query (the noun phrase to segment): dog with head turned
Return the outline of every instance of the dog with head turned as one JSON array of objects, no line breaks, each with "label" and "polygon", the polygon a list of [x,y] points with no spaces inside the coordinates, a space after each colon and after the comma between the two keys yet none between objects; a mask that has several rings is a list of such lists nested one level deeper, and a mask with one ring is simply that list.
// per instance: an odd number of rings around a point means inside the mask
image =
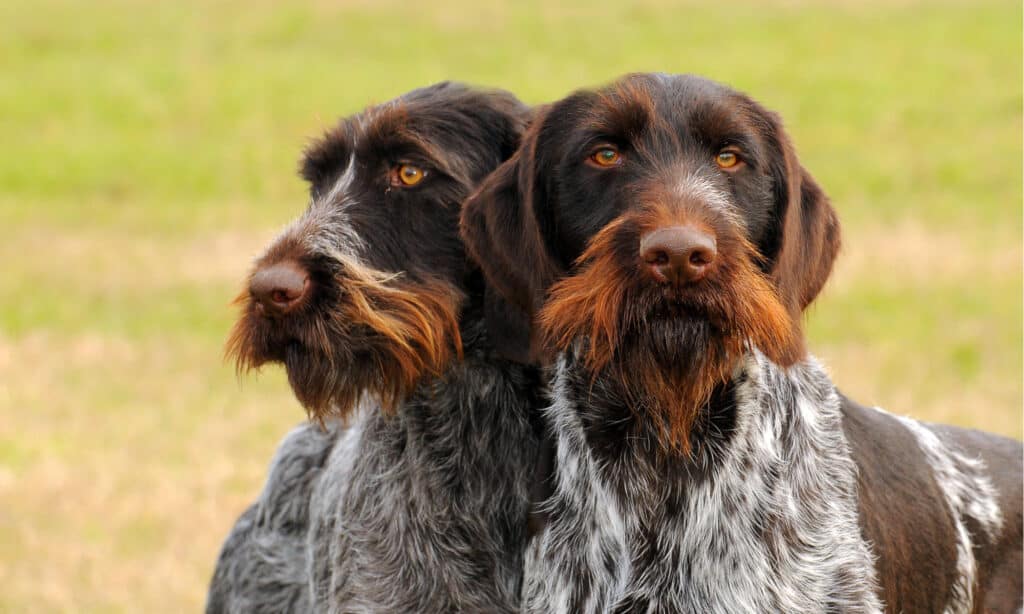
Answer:
[{"label": "dog with head turned", "polygon": [[270,363],[283,363],[294,391],[316,423],[301,427],[288,436],[275,456],[263,494],[237,523],[220,556],[208,597],[207,612],[510,612],[518,610],[529,499],[537,442],[540,378],[536,369],[512,360],[526,355],[526,319],[485,285],[479,270],[468,260],[457,230],[461,204],[474,186],[514,152],[532,111],[509,94],[444,83],[412,92],[343,120],[307,150],[300,171],[311,187],[309,209],[268,247],[256,264],[241,298],[242,314],[227,345],[242,371]]},{"label": "dog with head turned", "polygon": [[534,353],[551,366],[551,405],[544,411],[551,433],[548,478],[539,531],[527,553],[523,609],[532,612],[1016,612],[1021,605],[1021,548],[1022,450],[1020,442],[958,428],[922,423],[861,406],[840,394],[805,346],[800,319],[829,276],[841,240],[838,219],[826,195],[799,161],[777,115],[729,87],[693,76],[636,73],[601,89],[579,91],[549,107],[536,118],[517,153],[485,181],[462,209],[463,238],[491,284],[535,318]]}]

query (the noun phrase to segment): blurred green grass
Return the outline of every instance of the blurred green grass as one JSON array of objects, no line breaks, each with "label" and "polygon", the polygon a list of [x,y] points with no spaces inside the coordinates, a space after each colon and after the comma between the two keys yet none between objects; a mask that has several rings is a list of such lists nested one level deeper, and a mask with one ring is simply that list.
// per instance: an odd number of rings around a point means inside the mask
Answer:
[{"label": "blurred green grass", "polygon": [[303,144],[336,118],[420,85],[448,78],[509,88],[531,103],[545,101],[633,70],[701,73],[747,91],[784,116],[804,162],[830,194],[844,222],[845,248],[833,279],[808,319],[810,342],[847,394],[894,411],[1021,436],[1021,103],[1021,6],[1011,1],[734,1],[713,6],[652,0],[633,4],[522,2],[493,6],[461,0],[413,6],[402,2],[183,2],[20,0],[0,5],[0,256],[0,491],[0,611],[176,611],[198,609],[220,541],[235,517],[255,494],[276,441],[303,415],[277,369],[239,385],[219,354],[233,315],[229,305],[251,259],[275,230],[303,209],[305,192],[294,171]]}]

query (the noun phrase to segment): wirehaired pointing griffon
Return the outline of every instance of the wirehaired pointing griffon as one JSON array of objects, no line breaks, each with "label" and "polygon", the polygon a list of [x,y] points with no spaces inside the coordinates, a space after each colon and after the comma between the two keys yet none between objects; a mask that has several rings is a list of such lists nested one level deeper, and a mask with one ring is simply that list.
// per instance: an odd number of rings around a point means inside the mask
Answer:
[{"label": "wirehaired pointing griffon", "polygon": [[462,209],[463,237],[491,284],[536,318],[535,355],[550,358],[552,403],[545,413],[552,434],[550,479],[539,532],[527,552],[523,606],[530,612],[1009,612],[1021,607],[1021,444],[992,435],[918,422],[857,405],[837,392],[823,368],[805,350],[800,317],[827,280],[841,240],[836,215],[823,191],[799,162],[778,117],[741,93],[694,76],[639,74],[596,91],[580,91],[550,106],[535,120],[516,155],[487,179]]},{"label": "wirehaired pointing griffon", "polygon": [[[515,151],[530,111],[510,94],[446,83],[417,90],[346,119],[308,148],[300,169],[312,192],[308,210],[276,239],[257,262],[241,300],[243,313],[228,344],[242,369],[270,362],[283,363],[295,394],[314,417],[328,423],[327,433],[311,425],[297,429],[281,444],[260,500],[242,516],[225,545],[209,592],[209,612],[510,612],[518,610],[529,498],[537,445],[540,379],[535,369],[502,358],[526,354],[515,339],[527,324],[501,320],[517,312],[485,287],[480,271],[469,262],[457,230],[461,203],[480,180]],[[486,317],[503,326],[486,327]]]}]

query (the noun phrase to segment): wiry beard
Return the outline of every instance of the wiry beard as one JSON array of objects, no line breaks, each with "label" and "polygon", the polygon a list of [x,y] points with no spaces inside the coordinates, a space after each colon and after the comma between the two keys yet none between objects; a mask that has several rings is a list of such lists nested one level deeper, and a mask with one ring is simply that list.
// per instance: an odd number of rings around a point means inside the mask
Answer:
[{"label": "wiry beard", "polygon": [[698,283],[678,289],[656,285],[640,269],[635,255],[623,253],[621,246],[636,245],[634,220],[620,218],[597,234],[578,262],[576,273],[554,284],[538,319],[546,346],[563,351],[582,339],[580,358],[593,378],[609,378],[625,394],[630,407],[655,421],[663,447],[689,453],[691,428],[716,387],[727,382],[740,358],[751,347],[757,347],[776,363],[788,367],[805,353],[798,318],[784,308],[772,284],[754,264],[755,249],[742,238],[718,234],[719,255],[710,274]]},{"label": "wiry beard", "polygon": [[237,297],[243,312],[226,342],[226,356],[233,359],[240,374],[270,362],[284,363],[293,392],[313,418],[320,420],[332,415],[347,418],[365,395],[379,401],[384,412],[392,413],[426,375],[440,375],[456,357],[461,358],[462,347],[457,315],[463,300],[462,292],[450,283],[436,280],[410,280],[368,268],[348,258],[333,262],[328,274],[314,275],[315,298],[285,318],[270,319],[260,314],[247,291]]}]

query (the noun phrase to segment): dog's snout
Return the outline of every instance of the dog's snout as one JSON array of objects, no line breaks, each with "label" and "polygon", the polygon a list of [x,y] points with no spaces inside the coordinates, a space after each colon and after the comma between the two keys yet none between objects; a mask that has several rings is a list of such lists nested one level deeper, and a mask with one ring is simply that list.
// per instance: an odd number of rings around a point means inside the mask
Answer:
[{"label": "dog's snout", "polygon": [[670,283],[677,286],[698,281],[703,278],[711,264],[717,256],[717,246],[715,236],[709,232],[691,225],[684,225],[658,229],[643,235],[640,245],[640,256],[652,277],[660,283]]},{"label": "dog's snout", "polygon": [[250,282],[250,293],[254,300],[261,306],[266,314],[275,316],[284,315],[292,311],[303,302],[310,290],[310,281],[308,273],[301,265],[293,261],[287,260],[261,268],[254,273]]}]

